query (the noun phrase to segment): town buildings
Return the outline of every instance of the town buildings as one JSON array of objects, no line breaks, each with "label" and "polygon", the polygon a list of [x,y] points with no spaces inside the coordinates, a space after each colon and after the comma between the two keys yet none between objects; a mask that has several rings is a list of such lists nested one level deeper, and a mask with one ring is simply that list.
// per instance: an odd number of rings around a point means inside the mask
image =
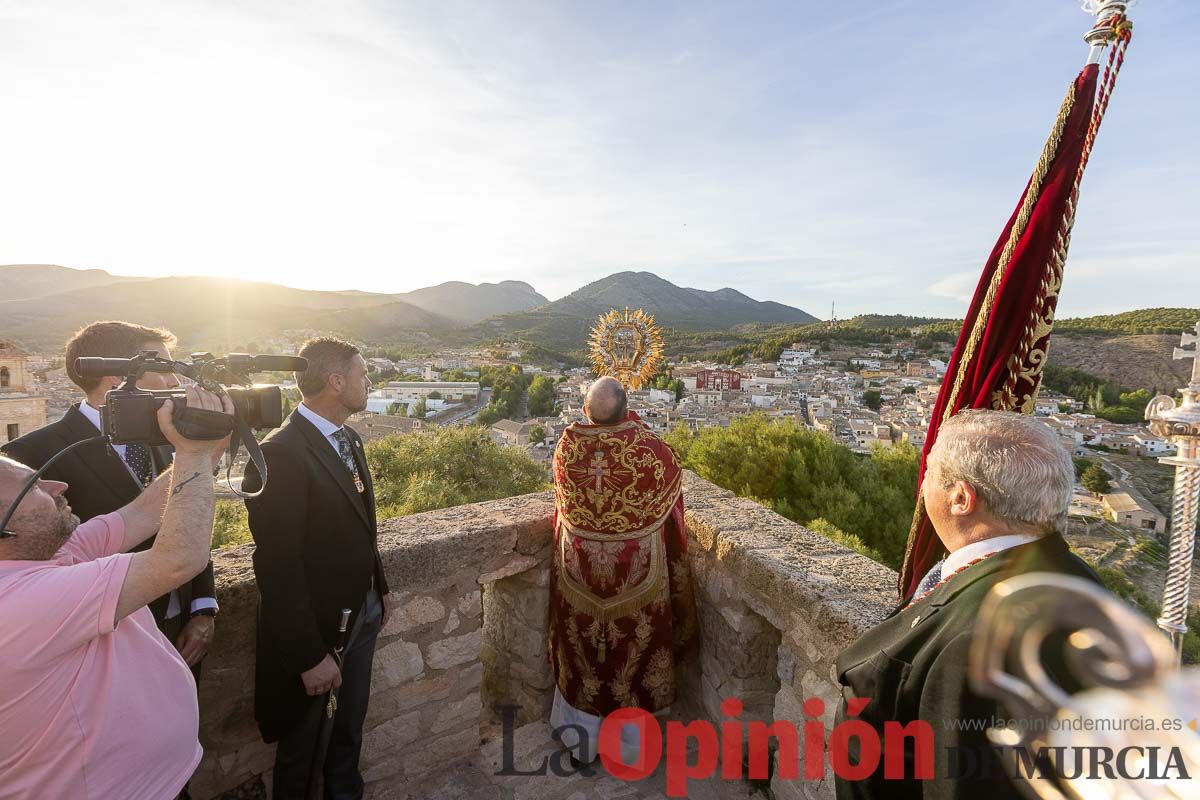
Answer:
[{"label": "town buildings", "polygon": [[10,441],[47,424],[46,397],[33,391],[33,376],[29,369],[29,355],[10,343],[0,341],[0,435],[3,441]]}]

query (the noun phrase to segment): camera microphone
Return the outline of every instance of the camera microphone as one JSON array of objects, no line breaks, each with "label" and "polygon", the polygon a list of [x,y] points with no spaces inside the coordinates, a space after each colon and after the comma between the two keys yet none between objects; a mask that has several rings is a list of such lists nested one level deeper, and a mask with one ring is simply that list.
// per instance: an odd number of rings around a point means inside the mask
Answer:
[{"label": "camera microphone", "polygon": [[[125,358],[79,357],[74,361],[74,370],[78,376],[88,378],[96,378],[110,376],[125,376],[138,363],[138,359]],[[150,362],[143,365],[144,371],[165,372],[173,372],[175,367],[167,361],[160,364]]]},{"label": "camera microphone", "polygon": [[266,371],[283,371],[298,372],[306,370],[308,363],[307,358],[281,355],[253,355],[251,372]]}]

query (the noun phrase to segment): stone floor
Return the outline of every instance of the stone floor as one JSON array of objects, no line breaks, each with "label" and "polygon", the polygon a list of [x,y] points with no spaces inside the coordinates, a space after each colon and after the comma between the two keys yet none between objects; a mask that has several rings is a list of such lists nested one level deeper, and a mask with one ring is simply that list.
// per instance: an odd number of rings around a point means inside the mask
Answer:
[{"label": "stone floor", "polygon": [[[374,794],[371,800],[667,800],[663,765],[651,777],[639,782],[626,782],[612,777],[597,763],[592,777],[579,773],[564,778],[548,772],[545,776],[497,776],[503,763],[502,741],[496,740],[485,744],[473,762],[449,768],[445,774],[433,776],[417,787],[397,787]],[[541,765],[546,758],[559,752],[560,748],[550,740],[550,728],[544,721],[519,727],[514,734],[514,764],[517,770],[530,771]],[[715,780],[693,781],[687,785],[687,797],[696,800],[765,800],[767,795],[745,782]]]}]

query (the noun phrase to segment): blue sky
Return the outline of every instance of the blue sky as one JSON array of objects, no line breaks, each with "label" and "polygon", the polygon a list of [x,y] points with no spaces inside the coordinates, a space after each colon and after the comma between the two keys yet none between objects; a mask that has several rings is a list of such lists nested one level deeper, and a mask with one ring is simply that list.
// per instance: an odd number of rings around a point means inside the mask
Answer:
[{"label": "blue sky", "polygon": [[[268,280],[304,287],[404,291],[447,280],[525,280],[552,299],[614,271],[645,268],[677,283],[709,290],[727,286],[826,316],[832,301],[844,316],[862,312],[961,315],[982,263],[1028,176],[1068,84],[1084,61],[1087,17],[1072,0],[940,0],[844,3],[390,2],[68,2],[0,2],[0,170],[7,190],[0,197],[0,263],[56,263],[138,275],[205,274]],[[1200,105],[1196,85],[1200,11],[1191,0],[1147,0],[1133,9],[1136,35],[1085,181],[1059,313],[1076,316],[1160,305],[1200,305]]]}]

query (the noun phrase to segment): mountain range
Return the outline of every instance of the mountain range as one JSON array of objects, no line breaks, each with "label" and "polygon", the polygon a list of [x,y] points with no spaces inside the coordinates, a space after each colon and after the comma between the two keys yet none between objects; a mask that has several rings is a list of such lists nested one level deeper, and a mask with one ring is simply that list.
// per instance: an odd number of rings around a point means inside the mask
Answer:
[{"label": "mountain range", "polygon": [[374,345],[402,344],[420,346],[479,343],[501,338],[521,338],[560,353],[582,347],[595,317],[611,308],[636,307],[651,313],[663,327],[689,331],[722,329],[750,323],[810,323],[818,320],[806,312],[780,303],[757,301],[731,288],[709,291],[680,287],[647,272],[621,272],[593,282],[552,303],[526,283],[515,281],[474,285],[455,281],[396,295],[361,291],[313,291],[266,283],[207,277],[138,278],[112,275],[102,270],[76,270],[54,265],[0,265],[0,336],[32,349],[55,349],[78,328],[99,318],[117,318],[171,329],[186,345],[218,350],[273,337],[285,331],[330,331]]},{"label": "mountain range", "polygon": [[[292,343],[316,333],[335,333],[371,346],[418,354],[444,347],[481,345],[500,340],[517,340],[540,347],[546,360],[579,360],[595,317],[613,308],[643,308],[666,329],[672,353],[702,358],[717,356],[727,348],[819,336],[824,329],[816,318],[802,310],[774,302],[761,302],[731,288],[709,291],[680,287],[649,272],[616,272],[551,302],[526,283],[515,281],[478,284],[449,282],[405,293],[303,290],[267,283],[204,277],[139,278],[51,265],[0,265],[0,337],[33,351],[56,352],[74,331],[96,319],[117,318],[171,329],[180,339],[180,350],[234,351],[282,338]],[[1192,328],[1200,309],[1144,309],[1114,316],[1059,320],[1050,356],[1053,363],[1078,369],[1130,387],[1172,387],[1187,379],[1188,364],[1170,358],[1180,331]],[[918,327],[956,335],[961,322],[894,315],[864,315],[843,323],[848,327],[888,329]]]}]

